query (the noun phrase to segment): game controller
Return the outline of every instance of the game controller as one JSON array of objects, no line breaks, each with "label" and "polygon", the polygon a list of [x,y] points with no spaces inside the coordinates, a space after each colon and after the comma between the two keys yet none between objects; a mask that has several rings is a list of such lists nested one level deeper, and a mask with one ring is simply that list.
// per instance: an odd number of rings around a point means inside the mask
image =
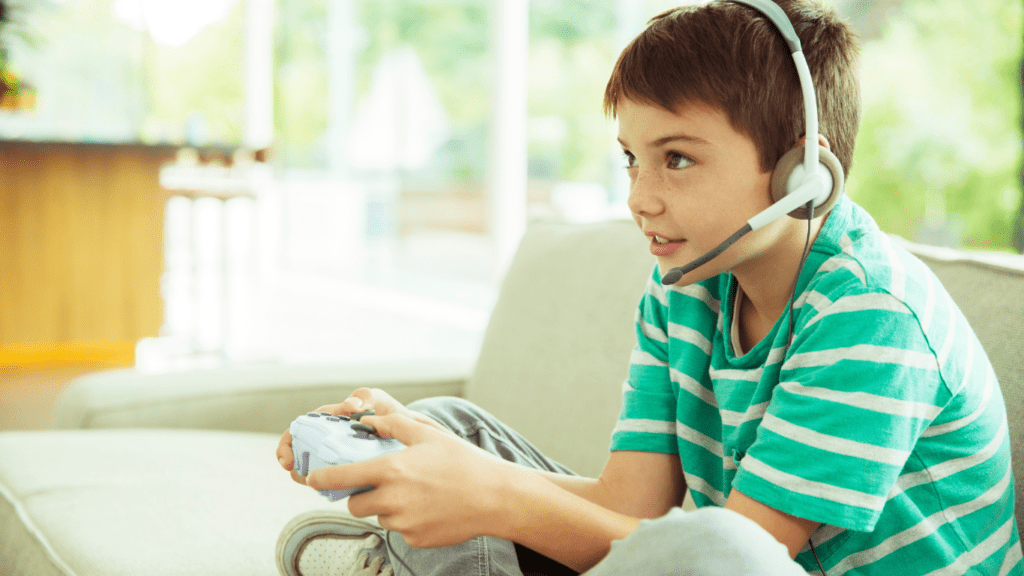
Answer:
[{"label": "game controller", "polygon": [[[405,445],[398,440],[377,436],[375,428],[357,421],[366,415],[373,415],[374,411],[370,410],[347,417],[324,412],[318,413],[311,412],[295,419],[290,426],[296,473],[304,477],[314,470],[326,467],[363,461],[404,449]],[[373,486],[368,485],[340,490],[320,490],[321,494],[334,501],[353,495],[372,490]]]}]

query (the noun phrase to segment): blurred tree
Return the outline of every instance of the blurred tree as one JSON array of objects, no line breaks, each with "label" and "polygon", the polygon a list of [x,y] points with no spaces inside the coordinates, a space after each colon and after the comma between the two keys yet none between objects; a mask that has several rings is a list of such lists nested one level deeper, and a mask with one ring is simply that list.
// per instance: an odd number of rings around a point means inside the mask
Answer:
[{"label": "blurred tree", "polygon": [[9,24],[10,16],[10,11],[5,0],[0,0],[0,101],[9,90],[16,90],[17,86],[17,80],[12,73],[7,71],[8,55],[4,34]]},{"label": "blurred tree", "polygon": [[574,0],[557,2],[531,1],[530,26],[529,85],[529,108],[531,119],[529,138],[529,169],[531,178],[552,181],[576,181],[595,182],[607,185],[609,181],[609,151],[613,145],[609,124],[603,113],[602,101],[605,85],[617,55],[614,39],[615,31],[615,6],[613,2],[594,0]]},{"label": "blurred tree", "polygon": [[0,0],[0,107],[8,107],[17,108],[22,107],[20,100],[32,99],[32,103],[25,108],[34,108],[34,89],[14,70],[9,67],[9,44],[16,40],[30,45],[38,43],[38,39],[31,36],[21,20],[28,10],[24,4],[10,0]]},{"label": "blurred tree", "polygon": [[1010,249],[1022,199],[1019,174],[1021,159],[1021,101],[1020,82],[1022,4],[1003,0],[980,0],[968,3],[957,0],[909,0],[902,14],[894,15],[881,39],[865,44],[862,59],[862,84],[864,88],[864,115],[849,187],[851,196],[871,212],[882,228],[913,240],[958,246]]},{"label": "blurred tree", "polygon": [[[869,4],[852,0],[829,0],[856,22],[873,24],[865,33],[863,55],[864,117],[849,186],[850,194],[876,217],[883,229],[918,241],[1011,250],[1021,211],[1021,90],[1022,4],[1003,0],[887,0]],[[566,0],[554,2],[531,1],[529,72],[529,171],[533,180],[595,182],[609,186],[610,126],[600,111],[605,82],[617,55],[615,3],[598,0]],[[447,181],[482,182],[485,178],[493,73],[490,66],[491,6],[485,1],[361,0],[356,5],[362,34],[355,97],[366,94],[374,68],[385,54],[404,44],[414,47],[452,121],[452,135],[428,173],[407,175],[416,183]],[[277,91],[278,145],[287,166],[317,168],[326,165],[326,0],[280,0]]]},{"label": "blurred tree", "polygon": [[276,9],[275,82],[275,151],[278,161],[287,167],[309,169],[326,168],[328,162],[326,136],[328,121],[326,97],[328,80],[327,41],[327,0],[278,0]]},{"label": "blurred tree", "polygon": [[159,44],[147,33],[145,40],[145,84],[148,108],[142,131],[147,140],[182,141],[195,145],[237,145],[242,139],[244,104],[244,2],[237,2],[224,18],[205,27],[186,43],[180,46]]},{"label": "blurred tree", "polygon": [[[402,45],[412,46],[424,66],[452,122],[452,136],[430,174],[416,174],[417,181],[451,177],[464,181],[481,181],[486,170],[486,141],[491,99],[489,4],[483,1],[437,2],[422,0],[360,0],[356,5],[360,32],[355,95],[357,100],[366,94],[375,68],[387,53]],[[326,166],[328,120],[325,95],[328,83],[327,32],[327,0],[278,0],[278,12],[276,102],[277,149],[285,167],[322,168]]]},{"label": "blurred tree", "polygon": [[362,95],[368,91],[374,68],[387,53],[402,45],[412,46],[421,61],[451,121],[451,137],[430,168],[408,175],[410,179],[422,184],[448,181],[481,182],[486,180],[488,139],[492,99],[491,36],[490,3],[478,0],[454,2],[440,2],[428,0],[365,0],[359,4],[360,21],[367,34],[367,43],[358,61],[359,79],[356,93]]},{"label": "blurred tree", "polygon": [[[1014,237],[1014,247],[1019,253],[1024,254],[1024,198],[1022,198],[1017,215]],[[1024,55],[1023,53],[1020,62],[1020,74],[1019,78],[1020,84],[1020,100],[1024,108]],[[1022,190],[1024,190],[1024,158],[1022,158],[1022,166],[1020,172],[1020,185]],[[1022,137],[1020,142],[1024,143],[1024,112],[1022,112],[1020,129]],[[1021,34],[1024,35],[1024,29]]]}]

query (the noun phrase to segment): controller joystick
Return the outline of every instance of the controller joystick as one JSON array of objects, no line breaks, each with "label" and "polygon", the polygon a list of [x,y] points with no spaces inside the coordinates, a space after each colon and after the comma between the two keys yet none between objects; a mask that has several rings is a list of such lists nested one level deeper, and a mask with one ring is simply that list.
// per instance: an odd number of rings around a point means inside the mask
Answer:
[{"label": "controller joystick", "polygon": [[[380,437],[372,426],[358,422],[363,416],[375,414],[372,409],[346,417],[323,412],[306,414],[295,419],[290,426],[296,473],[304,477],[314,470],[330,466],[359,462],[401,450],[407,447],[396,439]],[[370,485],[339,490],[320,490],[321,494],[334,501],[370,490],[374,487]]]}]

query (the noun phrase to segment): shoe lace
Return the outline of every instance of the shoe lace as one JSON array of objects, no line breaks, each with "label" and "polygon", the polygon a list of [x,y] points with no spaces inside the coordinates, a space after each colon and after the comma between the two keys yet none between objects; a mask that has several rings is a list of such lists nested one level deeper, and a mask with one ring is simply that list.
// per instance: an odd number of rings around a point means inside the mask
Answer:
[{"label": "shoe lace", "polygon": [[393,568],[389,565],[384,566],[385,558],[380,556],[373,558],[371,562],[368,552],[357,557],[357,563],[361,568],[354,576],[394,576]]}]

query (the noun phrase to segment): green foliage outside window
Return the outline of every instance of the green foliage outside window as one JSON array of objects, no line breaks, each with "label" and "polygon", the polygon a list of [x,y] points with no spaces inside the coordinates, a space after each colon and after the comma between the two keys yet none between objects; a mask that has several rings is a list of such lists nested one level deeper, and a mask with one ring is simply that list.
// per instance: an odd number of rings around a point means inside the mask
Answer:
[{"label": "green foliage outside window", "polygon": [[1013,246],[1013,229],[1021,211],[1021,98],[1020,77],[1023,4],[1001,0],[910,0],[901,15],[894,16],[884,37],[866,44],[862,56],[862,82],[864,89],[864,115],[849,186],[850,195],[870,211],[883,229],[909,238],[955,245],[1008,250]]},{"label": "green foliage outside window", "polygon": [[[894,0],[888,23],[864,40],[861,72],[864,89],[864,114],[848,189],[851,196],[871,212],[884,230],[918,241],[1006,250],[1014,247],[1014,230],[1021,213],[1021,101],[1022,3],[1003,0]],[[615,2],[580,0],[530,3],[528,170],[533,181],[579,181],[613,185],[612,128],[600,110],[604,86],[617,54]],[[431,178],[413,174],[416,180],[485,183],[492,82],[490,3],[469,1],[363,0],[357,3],[357,19],[364,35],[358,63],[357,95],[366,93],[373,67],[387,51],[402,45],[413,45],[452,121],[452,138],[440,153]],[[326,88],[324,0],[291,0],[280,4],[282,19],[279,30],[278,147],[293,166],[322,166],[327,111],[322,97]]]},{"label": "green foliage outside window", "polygon": [[529,141],[530,175],[536,179],[609,183],[610,155],[614,147],[612,132],[602,110],[604,88],[617,55],[614,37],[615,24],[613,3],[594,0],[581,0],[573,2],[531,2],[529,72],[529,113],[534,120]]},{"label": "green foliage outside window", "polygon": [[380,1],[360,1],[358,18],[367,36],[367,43],[359,55],[356,93],[365,94],[369,89],[374,66],[389,52],[405,44],[414,48],[451,122],[451,136],[429,168],[410,176],[418,182],[436,184],[445,180],[465,183],[486,182],[488,129],[491,118],[493,75],[491,48],[490,2]]},{"label": "green foliage outside window", "polygon": [[[1024,4],[1005,0],[885,0],[891,9],[884,26],[872,17],[862,56],[864,115],[848,188],[851,196],[869,210],[884,229],[917,241],[1010,250],[1024,242],[1014,231],[1021,228],[1021,68]],[[243,2],[183,46],[161,46],[113,16],[114,0],[0,0],[5,17],[16,16],[39,42],[34,46],[6,30],[0,64],[4,78],[16,77],[38,87],[40,106],[34,114],[0,112],[0,137],[237,144],[242,134],[244,37]],[[487,155],[493,98],[493,40],[492,3],[481,0],[360,0],[354,3],[356,66],[353,106],[367,93],[374,69],[386,53],[406,45],[414,48],[450,121],[450,138],[424,173],[407,174],[407,181],[442,189],[449,184],[484,189],[487,178]],[[601,112],[603,89],[619,49],[617,2],[602,0],[530,2],[528,155],[532,183],[587,182],[610,187],[615,183],[612,128]],[[286,168],[327,169],[331,104],[328,100],[330,33],[327,22],[329,0],[277,0],[275,103],[275,158]],[[875,4],[835,0],[838,7],[863,12]],[[656,13],[651,0],[645,4],[644,19]]]},{"label": "green foliage outside window", "polygon": [[274,82],[275,142],[274,146],[278,161],[290,168],[323,168],[327,165],[325,136],[328,126],[326,99],[328,80],[326,9],[326,0],[279,0],[276,7],[276,44]]}]

